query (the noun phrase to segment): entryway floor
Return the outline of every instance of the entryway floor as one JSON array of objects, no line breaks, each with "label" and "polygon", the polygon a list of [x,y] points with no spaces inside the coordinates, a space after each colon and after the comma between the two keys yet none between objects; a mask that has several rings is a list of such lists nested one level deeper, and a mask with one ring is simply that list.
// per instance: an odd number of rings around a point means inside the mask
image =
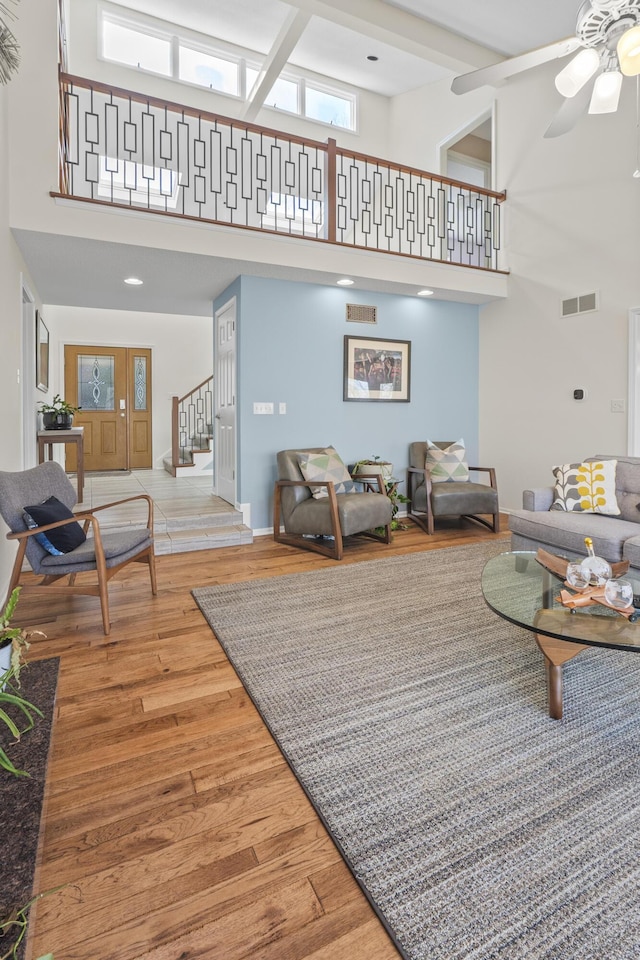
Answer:
[{"label": "entryway floor", "polygon": [[[191,477],[173,477],[163,470],[137,470],[139,471],[85,474],[83,501],[74,509],[79,510],[83,506],[91,508],[144,493],[152,498],[154,506],[154,536],[157,554],[178,553],[251,543],[253,539],[252,531],[242,523],[242,514],[227,502],[212,494],[212,476],[198,475]],[[146,518],[146,505],[140,501],[119,506],[98,515],[102,526],[121,527],[144,522]]]}]

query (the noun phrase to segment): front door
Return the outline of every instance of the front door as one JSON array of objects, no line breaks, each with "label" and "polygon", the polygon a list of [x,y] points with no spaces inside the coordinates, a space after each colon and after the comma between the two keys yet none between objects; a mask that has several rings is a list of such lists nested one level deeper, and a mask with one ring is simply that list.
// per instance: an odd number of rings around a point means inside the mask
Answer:
[{"label": "front door", "polygon": [[[142,348],[104,347],[65,345],[65,396],[69,402],[82,408],[74,417],[74,426],[84,426],[84,459],[85,471],[101,471],[150,468],[152,464],[151,401],[151,350]],[[75,469],[75,449],[70,449],[66,456],[67,470]]]},{"label": "front door", "polygon": [[236,502],[236,355],[235,351],[236,337],[236,302],[235,297],[215,315],[216,345],[215,370],[214,382],[215,386],[215,428],[214,447],[215,491],[218,496],[235,506]]}]

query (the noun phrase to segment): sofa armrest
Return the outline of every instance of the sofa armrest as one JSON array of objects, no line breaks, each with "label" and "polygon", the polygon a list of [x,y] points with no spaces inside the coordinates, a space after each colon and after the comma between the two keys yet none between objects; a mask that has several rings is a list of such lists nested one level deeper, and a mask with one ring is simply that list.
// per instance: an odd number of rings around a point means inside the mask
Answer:
[{"label": "sofa armrest", "polygon": [[554,495],[554,487],[549,486],[547,487],[535,488],[523,491],[523,509],[534,511],[548,511],[553,503]]}]

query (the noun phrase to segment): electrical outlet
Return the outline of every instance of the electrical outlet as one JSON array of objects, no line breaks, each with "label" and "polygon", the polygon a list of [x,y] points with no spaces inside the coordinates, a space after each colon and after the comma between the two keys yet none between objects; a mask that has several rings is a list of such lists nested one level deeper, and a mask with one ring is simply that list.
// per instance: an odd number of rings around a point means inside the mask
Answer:
[{"label": "electrical outlet", "polygon": [[287,410],[287,406],[286,402],[280,402],[279,405],[279,414],[282,415],[286,414]]},{"label": "electrical outlet", "polygon": [[625,403],[624,399],[612,399],[610,403],[610,408],[612,413],[625,413]]}]

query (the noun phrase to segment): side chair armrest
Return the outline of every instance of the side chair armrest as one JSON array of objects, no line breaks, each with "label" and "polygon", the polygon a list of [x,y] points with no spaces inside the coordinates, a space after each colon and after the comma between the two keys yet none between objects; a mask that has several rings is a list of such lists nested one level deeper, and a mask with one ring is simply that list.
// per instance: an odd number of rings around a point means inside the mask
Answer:
[{"label": "side chair armrest", "polygon": [[85,531],[89,523],[93,524],[94,528],[99,528],[98,520],[88,516],[83,512],[72,517],[44,525],[22,531],[12,532],[7,533],[6,538],[9,540],[22,540],[47,531],[56,528],[60,527],[83,520],[85,521]]},{"label": "side chair armrest", "polygon": [[153,502],[151,497],[146,494],[138,494],[124,499],[97,506],[93,508],[82,510],[82,516],[88,515],[92,515],[100,511],[125,504],[131,502],[142,500],[147,501],[147,526],[153,536]]},{"label": "side chair armrest", "polygon": [[469,466],[469,471],[480,472],[485,472],[489,474],[490,485],[492,488],[497,489],[496,476],[495,472],[495,468],[491,467],[481,467]]}]

